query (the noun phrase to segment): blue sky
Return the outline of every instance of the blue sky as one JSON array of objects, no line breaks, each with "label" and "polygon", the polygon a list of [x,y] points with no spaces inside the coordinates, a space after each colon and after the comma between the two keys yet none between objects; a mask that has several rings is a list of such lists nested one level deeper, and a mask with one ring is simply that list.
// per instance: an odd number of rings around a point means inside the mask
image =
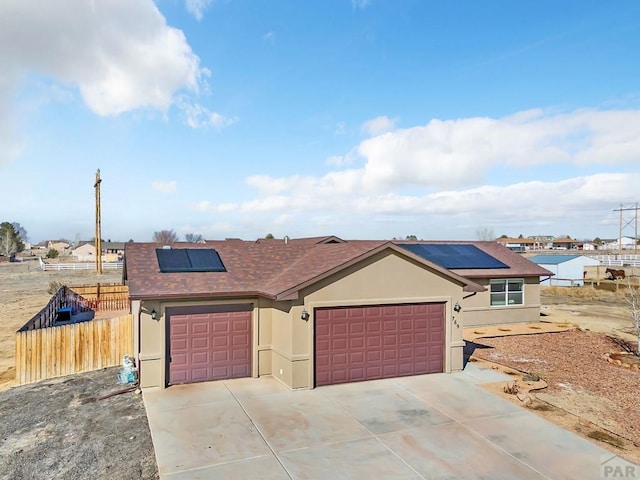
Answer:
[{"label": "blue sky", "polygon": [[103,238],[148,241],[155,230],[174,229],[178,234],[201,233],[205,238],[338,235],[344,238],[388,238],[414,235],[426,239],[474,239],[483,227],[498,235],[568,234],[576,238],[617,237],[617,205],[639,201],[640,168],[640,3],[628,1],[444,2],[401,0],[250,1],[244,0],[105,0],[98,2],[70,0],[3,0],[0,9],[0,221],[20,221],[33,241],[55,238],[92,238],[94,229],[93,181],[97,167],[102,173]]}]

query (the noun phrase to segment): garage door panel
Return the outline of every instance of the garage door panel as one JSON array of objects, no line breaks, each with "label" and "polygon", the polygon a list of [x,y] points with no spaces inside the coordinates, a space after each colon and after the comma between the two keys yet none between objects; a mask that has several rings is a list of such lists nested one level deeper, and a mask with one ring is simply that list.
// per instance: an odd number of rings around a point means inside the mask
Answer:
[{"label": "garage door panel", "polygon": [[367,348],[380,348],[382,345],[382,338],[378,336],[369,336],[365,338],[365,341]]},{"label": "garage door panel", "polygon": [[208,349],[210,346],[210,342],[208,337],[192,337],[191,340],[191,348],[194,349],[202,349],[200,348]]},{"label": "garage door panel", "polygon": [[207,334],[209,331],[209,324],[201,321],[191,323],[191,329],[190,334],[193,335],[200,335]]},{"label": "garage door panel", "polygon": [[252,305],[232,305],[225,307],[232,311],[224,311],[224,306],[200,307],[187,307],[181,311],[192,309],[211,310],[186,313],[179,312],[169,314],[169,347],[170,359],[168,384],[175,384],[250,376],[251,372],[251,327]]},{"label": "garage door panel", "polygon": [[185,323],[179,323],[175,324],[171,324],[171,335],[186,335],[188,332],[188,325]]},{"label": "garage door panel", "polygon": [[346,350],[347,346],[347,339],[345,338],[335,338],[331,340],[332,349],[335,351],[344,350]]},{"label": "garage door panel", "polygon": [[364,363],[365,359],[365,357],[364,352],[358,351],[360,352],[350,352],[349,356],[351,365],[356,364]]},{"label": "garage door panel", "polygon": [[315,351],[316,385],[322,385],[427,373],[442,372],[444,364],[444,303],[431,304],[412,304],[327,308],[317,308],[315,314]]},{"label": "garage door panel", "polygon": [[374,334],[378,334],[381,330],[381,323],[374,319],[372,319],[366,323],[366,330],[367,334],[373,335]]}]

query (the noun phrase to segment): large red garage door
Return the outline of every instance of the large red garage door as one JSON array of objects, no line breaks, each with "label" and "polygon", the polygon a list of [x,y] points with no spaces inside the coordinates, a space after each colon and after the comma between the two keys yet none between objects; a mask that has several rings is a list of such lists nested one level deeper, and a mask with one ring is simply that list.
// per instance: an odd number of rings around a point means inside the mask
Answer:
[{"label": "large red garage door", "polygon": [[177,384],[251,376],[251,331],[252,305],[226,305],[222,306],[188,307],[167,309],[169,320],[169,384]]},{"label": "large red garage door", "polygon": [[384,378],[442,372],[444,357],[444,320],[445,316],[444,303],[430,303],[328,308],[315,308],[315,381],[317,386]]}]

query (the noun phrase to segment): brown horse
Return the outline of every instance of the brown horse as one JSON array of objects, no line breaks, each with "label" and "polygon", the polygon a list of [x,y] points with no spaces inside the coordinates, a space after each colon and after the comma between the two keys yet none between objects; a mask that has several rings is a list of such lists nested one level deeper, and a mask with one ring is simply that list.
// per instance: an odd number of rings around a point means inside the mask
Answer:
[{"label": "brown horse", "polygon": [[604,275],[608,275],[611,280],[621,279],[625,279],[625,270],[623,269],[615,269],[607,268]]}]

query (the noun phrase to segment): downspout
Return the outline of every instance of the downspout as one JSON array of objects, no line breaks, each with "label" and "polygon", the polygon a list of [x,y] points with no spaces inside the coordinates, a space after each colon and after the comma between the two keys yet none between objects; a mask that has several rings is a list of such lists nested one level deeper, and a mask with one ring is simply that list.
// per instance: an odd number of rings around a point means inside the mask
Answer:
[{"label": "downspout", "polygon": [[131,300],[131,308],[133,320],[133,343],[134,353],[133,358],[134,356],[136,364],[135,366],[139,369],[138,372],[140,375],[140,364],[139,360],[140,346],[140,316],[142,308],[141,307],[141,300]]}]

